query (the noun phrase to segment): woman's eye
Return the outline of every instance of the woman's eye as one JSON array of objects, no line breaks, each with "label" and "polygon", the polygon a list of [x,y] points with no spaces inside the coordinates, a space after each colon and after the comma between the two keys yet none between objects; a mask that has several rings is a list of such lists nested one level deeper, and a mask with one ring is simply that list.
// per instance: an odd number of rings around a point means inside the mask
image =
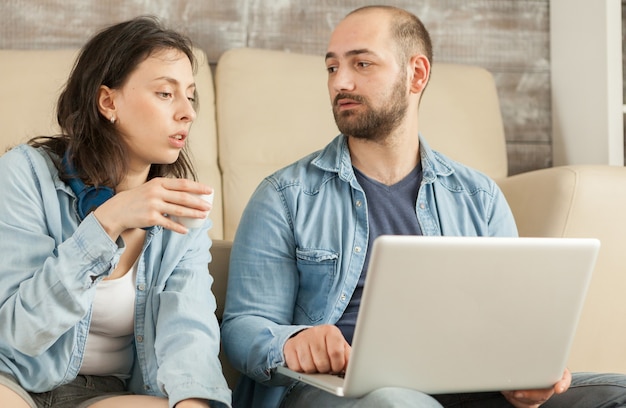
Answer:
[{"label": "woman's eye", "polygon": [[194,96],[189,97],[187,98],[191,103],[195,103],[196,99]]},{"label": "woman's eye", "polygon": [[157,92],[157,94],[161,97],[165,99],[167,99],[171,98],[172,94],[168,92]]}]

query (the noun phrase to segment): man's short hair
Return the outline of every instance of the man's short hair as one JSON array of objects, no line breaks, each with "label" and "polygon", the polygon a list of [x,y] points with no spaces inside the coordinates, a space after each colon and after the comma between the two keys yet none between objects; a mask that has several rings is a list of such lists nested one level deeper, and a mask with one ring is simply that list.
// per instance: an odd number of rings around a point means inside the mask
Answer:
[{"label": "man's short hair", "polygon": [[418,17],[411,13],[403,9],[391,6],[378,5],[376,6],[365,6],[352,11],[347,15],[355,14],[363,11],[379,9],[386,11],[391,15],[391,21],[390,28],[392,37],[395,41],[397,49],[397,55],[400,63],[408,62],[408,59],[413,55],[420,53],[424,54],[432,65],[433,53],[430,35],[424,25]]}]

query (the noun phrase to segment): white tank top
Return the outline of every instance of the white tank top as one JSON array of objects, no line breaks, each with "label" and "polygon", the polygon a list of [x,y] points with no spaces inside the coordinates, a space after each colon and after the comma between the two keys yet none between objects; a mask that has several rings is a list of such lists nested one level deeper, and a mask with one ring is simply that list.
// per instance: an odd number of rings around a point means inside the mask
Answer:
[{"label": "white tank top", "polygon": [[133,344],[136,270],[137,263],[122,277],[110,280],[103,280],[98,283],[92,309],[92,317],[82,365],[79,373],[85,375],[113,375],[123,379],[128,378],[132,367],[134,357]]}]

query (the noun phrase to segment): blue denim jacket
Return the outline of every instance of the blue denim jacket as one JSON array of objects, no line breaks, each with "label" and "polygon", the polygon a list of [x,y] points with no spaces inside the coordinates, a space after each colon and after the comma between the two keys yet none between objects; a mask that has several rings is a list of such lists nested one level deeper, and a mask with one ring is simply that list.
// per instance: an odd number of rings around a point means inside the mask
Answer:
[{"label": "blue denim jacket", "polygon": [[[306,157],[266,178],[257,188],[243,214],[232,249],[226,306],[222,328],[222,340],[225,351],[234,367],[246,375],[235,391],[235,406],[276,407],[285,389],[280,378],[272,378],[273,368],[284,364],[283,346],[292,334],[312,325],[334,324],[343,313],[357,284],[363,266],[368,243],[367,200],[355,177],[345,136],[340,135],[324,149]],[[485,175],[453,161],[430,149],[424,140],[420,137],[420,153],[423,177],[416,204],[417,218],[424,235],[473,236],[517,236],[514,219],[502,193],[494,182]]]},{"label": "blue denim jacket", "polygon": [[[75,196],[70,187],[61,181],[50,157],[41,149],[20,145],[0,157],[0,277],[0,371],[14,376],[25,389],[34,392],[47,391],[74,379],[80,369],[91,319],[91,306],[97,283],[109,274],[125,248],[123,240],[112,241],[92,213],[79,223],[75,207]],[[168,397],[170,406],[183,399],[194,397],[215,400],[217,406],[230,406],[231,397],[218,360],[219,328],[215,313],[216,303],[211,291],[212,278],[207,271],[211,241],[206,233],[212,222],[208,221],[204,227],[190,231],[186,236],[156,227],[149,228],[137,269],[135,317],[135,363],[129,386],[136,393]]]}]

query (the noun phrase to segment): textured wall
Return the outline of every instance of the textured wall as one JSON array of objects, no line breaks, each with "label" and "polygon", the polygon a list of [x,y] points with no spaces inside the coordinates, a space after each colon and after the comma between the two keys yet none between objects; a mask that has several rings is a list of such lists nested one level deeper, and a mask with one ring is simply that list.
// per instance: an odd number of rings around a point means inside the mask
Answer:
[{"label": "textured wall", "polygon": [[[212,62],[216,62],[223,51],[234,47],[249,46],[323,55],[331,29],[348,11],[369,3],[365,1],[295,0],[75,0],[3,0],[0,4],[0,48],[51,48],[78,47],[93,33],[105,25],[143,14],[155,14],[172,27],[186,33],[206,52]],[[435,60],[474,64],[485,67],[494,74],[499,92],[509,155],[510,174],[551,166],[551,122],[549,65],[549,0],[380,0],[373,3],[395,5],[410,10],[422,19],[433,37]]]}]

